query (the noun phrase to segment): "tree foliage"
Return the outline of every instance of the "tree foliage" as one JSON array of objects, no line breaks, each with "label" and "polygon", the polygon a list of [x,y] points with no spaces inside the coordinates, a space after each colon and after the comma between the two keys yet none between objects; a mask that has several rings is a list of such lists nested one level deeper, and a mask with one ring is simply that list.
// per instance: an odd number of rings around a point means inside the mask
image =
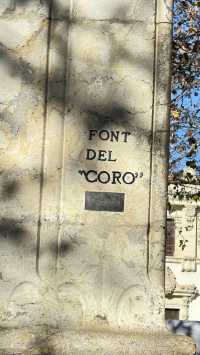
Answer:
[{"label": "tree foliage", "polygon": [[[170,138],[170,148],[169,171],[171,179],[177,179],[177,176],[183,178],[183,172],[185,171],[186,180],[190,181],[195,175],[200,177],[200,1],[190,0],[175,0],[174,4],[173,27],[172,60],[172,81],[171,110],[170,125],[171,129]],[[186,172],[189,166],[190,172]],[[191,169],[194,173],[194,175],[191,173]]]}]

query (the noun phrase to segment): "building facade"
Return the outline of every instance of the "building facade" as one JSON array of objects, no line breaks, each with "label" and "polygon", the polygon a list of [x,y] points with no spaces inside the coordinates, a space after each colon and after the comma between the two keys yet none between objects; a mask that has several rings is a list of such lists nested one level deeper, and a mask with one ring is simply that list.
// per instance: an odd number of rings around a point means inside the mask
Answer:
[{"label": "building facade", "polygon": [[169,183],[167,225],[166,250],[166,319],[195,320],[200,320],[200,298],[199,294],[200,288],[200,186],[198,185]]}]

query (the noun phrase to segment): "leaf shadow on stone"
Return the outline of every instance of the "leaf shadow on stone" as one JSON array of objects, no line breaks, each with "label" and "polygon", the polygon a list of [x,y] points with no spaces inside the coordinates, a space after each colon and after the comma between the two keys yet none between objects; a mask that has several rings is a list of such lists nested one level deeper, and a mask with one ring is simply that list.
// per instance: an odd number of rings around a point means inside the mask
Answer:
[{"label": "leaf shadow on stone", "polygon": [[[111,98],[110,103],[106,105],[97,105],[84,103],[83,99],[81,103],[75,95],[70,98],[67,104],[69,111],[74,109],[85,114],[85,126],[89,129],[96,127],[100,129],[105,129],[109,126],[119,126],[125,129],[136,129],[138,136],[142,136],[147,137],[149,144],[152,140],[152,136],[151,132],[140,126],[135,118],[137,113],[129,111],[126,106],[118,103],[115,97]],[[59,62],[58,65],[51,74],[47,81],[48,66],[46,69],[47,71],[42,74],[39,81],[40,83],[46,81],[46,100],[48,101],[48,105],[53,108],[55,104],[62,114],[64,120],[65,108],[65,98],[66,92],[63,84],[65,81],[65,75],[60,70]],[[31,64],[22,59],[15,56],[15,52],[9,51],[4,47],[0,47],[1,56],[1,60],[6,62],[6,63],[10,68],[12,75],[21,77],[33,86],[34,86],[36,91],[40,90],[40,85],[35,81],[34,77],[36,74],[34,68],[31,68]],[[110,41],[111,51],[112,53],[111,60],[106,69],[107,71],[111,70],[113,63],[122,60],[135,66],[139,65],[144,71],[151,72],[153,77],[153,70],[151,60],[148,58],[137,58],[113,38]],[[50,39],[53,35],[56,47],[62,61],[65,61],[65,55],[67,52],[67,39],[62,38],[55,33],[52,33],[52,29],[50,27],[47,42],[47,50],[50,45]],[[64,7],[56,1],[52,2],[51,0],[41,0],[40,3],[51,8],[53,3],[53,10],[50,10],[50,17],[52,17],[54,13],[63,13],[67,26],[76,25],[76,22],[73,23]],[[32,0],[15,0],[16,6],[23,6],[32,2]],[[158,150],[163,141],[159,139],[163,132],[157,132]],[[121,8],[116,12],[115,17],[119,18],[121,14]],[[125,7],[122,12],[126,13]],[[4,117],[4,113],[2,113],[2,120]],[[105,22],[105,27],[107,27],[106,20]],[[109,36],[109,30],[107,29],[108,34]]]},{"label": "leaf shadow on stone", "polygon": [[[87,129],[91,129],[98,128],[99,130],[111,127],[122,127],[127,130],[137,129],[138,135],[147,137],[150,143],[152,138],[151,133],[146,131],[140,127],[133,125],[134,117],[135,113],[130,111],[122,104],[118,103],[115,97],[111,99],[109,104],[101,105],[85,104],[83,99],[81,105],[75,96],[69,99],[69,109],[75,109],[81,112],[84,112],[86,116],[85,121],[85,125]],[[6,63],[9,68],[12,76],[18,76],[31,85],[35,86],[35,90],[38,90],[37,82],[34,81],[35,69],[30,66],[32,65],[21,58],[16,57],[15,51],[11,51],[2,46],[0,48],[1,60]],[[58,105],[62,114],[64,119],[65,106],[64,101],[65,94],[65,89],[58,90],[58,84],[65,82],[65,77],[63,77],[58,66],[47,80],[46,85],[46,98],[51,108],[54,104]],[[109,64],[107,71],[112,67],[113,62],[122,59],[137,66],[142,65],[145,71],[152,70],[150,62],[147,57],[141,64],[141,61],[135,57],[117,43],[113,38],[111,43],[112,53],[112,60]],[[22,222],[9,217],[1,220],[0,225],[0,231],[4,236],[7,235],[14,242],[23,240],[27,235],[27,231],[23,226]],[[12,182],[7,181],[5,184],[2,196],[3,200],[13,198],[20,188],[20,181]],[[57,47],[57,51],[62,54],[64,60],[64,54],[66,51],[67,42],[55,34],[55,40]],[[69,16],[61,5],[54,1],[54,8],[55,14],[57,11],[65,13],[66,24],[70,27],[70,21]],[[14,0],[16,6],[23,6],[32,2],[32,0]],[[48,67],[46,72],[42,73],[39,82],[46,82],[46,76],[48,72]],[[52,6],[52,0],[41,0],[40,3],[48,6]],[[63,250],[66,252],[70,250],[70,246],[66,244]],[[120,18],[121,8],[119,8],[119,13],[116,12],[115,17]],[[48,43],[52,34],[50,32],[47,41]],[[93,161],[93,168],[97,167]],[[122,12],[126,13],[125,7]],[[1,118],[3,121],[3,112]]]},{"label": "leaf shadow on stone", "polygon": [[[62,257],[66,257],[67,255],[72,253],[75,247],[74,243],[70,240],[62,240],[60,245],[59,246],[59,255]],[[58,242],[57,244],[55,240],[55,243],[51,243],[49,246],[49,249],[50,253],[57,255],[58,251]]]},{"label": "leaf shadow on stone", "polygon": [[8,180],[3,183],[1,196],[2,200],[6,200],[12,198],[17,194],[20,188],[19,182],[15,180]]},{"label": "leaf shadow on stone", "polygon": [[8,218],[2,218],[0,222],[0,235],[4,238],[11,242],[12,242],[17,245],[21,243],[27,236],[27,232],[25,228],[24,229],[23,224],[16,219]]},{"label": "leaf shadow on stone", "polygon": [[32,355],[32,352],[35,355],[56,355],[56,353],[53,347],[49,345],[48,344],[47,342],[39,343],[38,344],[36,339],[34,346],[34,348],[30,349]]},{"label": "leaf shadow on stone", "polygon": [[[126,106],[117,102],[116,98],[112,97],[109,104],[97,105],[84,103],[84,97],[81,104],[75,96],[70,98],[68,105],[70,110],[74,109],[85,114],[85,127],[87,130],[92,129],[106,129],[109,127],[122,127],[127,130],[131,130],[136,129],[138,134],[148,139],[150,145],[152,137],[150,132],[136,125],[133,128],[133,120],[135,124],[135,113],[128,110]],[[47,82],[46,77],[49,67],[40,77],[40,82],[46,82],[46,100],[52,109],[56,104],[62,114],[62,119],[64,119],[65,107],[64,99],[66,94],[65,90],[62,86],[65,79],[60,71],[60,67],[56,67]],[[25,60],[17,58],[14,53],[1,46],[1,59],[6,62],[9,67],[12,74],[18,76],[31,85],[35,86],[35,90],[38,91],[38,81],[34,82],[35,69],[28,63]],[[8,237],[10,241],[17,245],[27,238],[28,232],[20,220],[9,218],[3,218],[0,222],[0,232],[4,238]],[[138,59],[134,58],[130,53],[121,48],[113,41],[112,46],[115,48],[113,58],[114,61],[121,57],[128,62],[134,63],[134,65],[141,64]],[[20,188],[20,183],[15,181],[11,182],[7,181],[4,183],[3,200],[11,199],[17,194]],[[66,242],[61,243],[60,250],[61,255],[65,256],[73,251],[74,247],[72,242]],[[67,43],[61,38],[55,35],[57,46],[58,53],[65,53]],[[58,254],[58,248],[57,243],[50,245],[49,252]],[[15,0],[16,5],[24,5],[32,2],[32,0]],[[144,70],[150,70],[150,66],[147,58],[144,66]],[[41,355],[47,353],[43,348],[38,347]],[[116,280],[119,276],[118,272],[113,270],[112,275],[116,275]],[[54,355],[53,349],[48,349],[50,355]],[[51,1],[44,0],[43,3],[49,5]],[[61,85],[61,90],[57,90],[59,82]],[[63,9],[57,8],[60,12]],[[49,41],[50,37],[46,39]],[[109,67],[106,69],[109,71]],[[93,162],[93,168],[95,166]]]},{"label": "leaf shadow on stone", "polygon": [[[0,237],[5,239],[9,242],[14,243],[16,246],[21,244],[28,236],[28,232],[26,228],[25,228],[23,224],[23,220],[21,219],[10,217],[6,215],[6,216],[1,218],[0,221]],[[1,200],[4,201],[15,199],[15,198],[17,194],[20,189],[20,185],[18,181],[13,179],[3,179],[1,191]]]}]

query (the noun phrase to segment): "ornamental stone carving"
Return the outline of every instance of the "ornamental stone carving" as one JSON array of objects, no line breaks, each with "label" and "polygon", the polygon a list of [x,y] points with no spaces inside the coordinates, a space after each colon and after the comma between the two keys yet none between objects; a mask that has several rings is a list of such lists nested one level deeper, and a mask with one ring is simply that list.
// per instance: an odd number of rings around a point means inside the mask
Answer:
[{"label": "ornamental stone carving", "polygon": [[184,272],[196,272],[196,259],[194,258],[184,258],[182,262],[182,264],[181,271]]},{"label": "ornamental stone carving", "polygon": [[186,216],[187,226],[187,230],[192,230],[194,224],[196,212],[196,210],[195,206],[191,205],[187,206],[185,214]]},{"label": "ornamental stone carving", "polygon": [[165,287],[165,292],[166,296],[168,296],[172,295],[176,287],[176,279],[174,274],[170,268],[168,266],[166,269]]}]

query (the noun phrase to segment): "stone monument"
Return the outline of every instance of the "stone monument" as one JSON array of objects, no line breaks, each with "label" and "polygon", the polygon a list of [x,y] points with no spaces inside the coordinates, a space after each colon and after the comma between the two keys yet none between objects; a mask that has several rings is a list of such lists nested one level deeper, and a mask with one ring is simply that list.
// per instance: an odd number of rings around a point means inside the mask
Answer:
[{"label": "stone monument", "polygon": [[0,96],[2,136],[1,141],[2,160],[1,164],[0,279],[0,348],[3,354],[134,354],[178,354],[194,354],[194,346],[189,338],[173,336],[165,331],[164,314],[164,259],[167,177],[167,151],[170,63],[171,21],[171,3],[163,0],[33,0],[7,0],[0,3],[0,48],[1,52],[0,73],[1,81]]}]

